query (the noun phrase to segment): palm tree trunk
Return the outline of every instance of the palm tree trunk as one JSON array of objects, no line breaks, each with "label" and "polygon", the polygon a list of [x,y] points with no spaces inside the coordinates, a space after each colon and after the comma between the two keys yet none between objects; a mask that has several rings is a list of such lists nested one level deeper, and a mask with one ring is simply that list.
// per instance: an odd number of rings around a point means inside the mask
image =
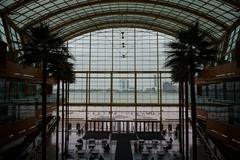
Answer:
[{"label": "palm tree trunk", "polygon": [[181,92],[181,134],[182,138],[181,136],[182,142],[182,157],[184,160],[185,156],[185,147],[184,143],[185,145],[184,134],[184,84],[185,83],[181,82],[182,83]]},{"label": "palm tree trunk", "polygon": [[46,160],[46,128],[47,124],[46,120],[47,110],[47,73],[46,69],[47,65],[45,61],[43,61],[42,66],[42,160]]},{"label": "palm tree trunk", "polygon": [[[70,83],[68,83],[68,88],[67,92],[68,94],[67,95],[68,99],[67,99],[68,113],[67,115],[68,119],[68,126],[69,124],[69,106],[70,108],[69,103],[69,93]],[[67,143],[68,141],[67,147],[69,144],[69,140],[70,130],[69,129],[67,130],[68,132],[67,136],[68,135],[67,141],[68,139]]]},{"label": "palm tree trunk", "polygon": [[68,135],[67,136],[68,128],[68,110],[67,106],[68,108],[67,97],[68,99],[67,94],[68,87],[66,86],[68,86],[68,82],[66,80],[65,85],[65,144],[64,142],[65,148],[65,154],[66,156],[68,151],[67,150],[67,137]]},{"label": "palm tree trunk", "polygon": [[62,160],[64,159],[64,81],[62,81],[62,141],[61,145],[62,143],[61,150]]},{"label": "palm tree trunk", "polygon": [[56,131],[56,160],[58,160],[59,148],[59,103],[60,99],[59,101],[60,97],[60,81],[58,78],[57,83],[57,115],[56,113],[57,118]]},{"label": "palm tree trunk", "polygon": [[191,82],[190,80],[191,85],[190,83],[191,91],[191,104],[192,106],[191,105],[192,121],[192,134],[193,150],[193,160],[197,160],[197,140],[196,123],[196,104],[195,89],[194,72],[194,64],[191,64],[190,69],[191,69],[190,74]]},{"label": "palm tree trunk", "polygon": [[188,83],[189,82],[185,81],[185,112],[186,128],[186,136],[185,134],[186,138],[186,145],[185,143],[186,149],[186,156],[185,154],[186,160],[189,160],[189,152],[188,154],[189,150],[188,152],[189,148],[189,125],[188,127],[189,123],[188,112],[188,106],[189,106],[188,102],[189,104],[188,99]]},{"label": "palm tree trunk", "polygon": [[179,129],[178,127],[179,131],[178,129],[179,133],[179,136],[178,134],[179,138],[179,142],[180,152],[183,153],[182,138],[182,125],[181,127],[182,121],[182,110],[181,112],[182,108],[182,84],[183,83],[179,82]]}]

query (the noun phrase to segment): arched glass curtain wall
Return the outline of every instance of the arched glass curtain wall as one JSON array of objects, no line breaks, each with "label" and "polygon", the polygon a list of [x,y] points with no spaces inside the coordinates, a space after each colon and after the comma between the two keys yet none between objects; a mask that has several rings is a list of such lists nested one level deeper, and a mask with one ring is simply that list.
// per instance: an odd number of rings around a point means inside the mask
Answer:
[{"label": "arched glass curtain wall", "polygon": [[165,34],[149,30],[137,28],[113,28],[93,32],[80,36],[68,41],[69,48],[75,59],[74,61],[76,74],[76,83],[70,86],[70,97],[71,113],[70,118],[83,118],[89,120],[98,119],[113,120],[154,120],[164,122],[163,125],[167,126],[171,121],[175,126],[178,121],[178,86],[171,81],[170,77],[171,75],[169,71],[164,65],[166,58],[167,44],[175,38]]}]

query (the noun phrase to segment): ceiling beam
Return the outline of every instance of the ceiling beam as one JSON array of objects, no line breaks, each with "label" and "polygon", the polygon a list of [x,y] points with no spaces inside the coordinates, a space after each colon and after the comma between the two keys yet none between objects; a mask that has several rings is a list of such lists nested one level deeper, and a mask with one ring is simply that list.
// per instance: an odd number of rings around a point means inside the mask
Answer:
[{"label": "ceiling beam", "polygon": [[81,35],[91,32],[103,29],[112,28],[128,27],[133,28],[142,28],[150,30],[158,31],[159,32],[164,33],[171,36],[176,37],[176,31],[171,28],[171,26],[168,27],[151,24],[147,24],[141,21],[133,21],[129,22],[108,22],[98,23],[97,26],[94,24],[91,26],[87,26],[84,28],[77,29],[73,31],[63,35],[59,35],[63,37],[64,41],[66,41],[73,38],[78,36]]},{"label": "ceiling beam", "polygon": [[[92,32],[96,31],[100,29],[106,29],[110,28],[106,26],[99,26],[99,29],[93,28],[89,28],[86,30],[82,30],[84,31],[80,30],[76,31],[76,33],[72,35],[70,35],[64,38],[64,41],[67,41],[76,37]],[[119,28],[123,27],[134,28],[139,28],[146,29],[146,27],[138,25],[135,24],[135,25],[122,24],[122,26],[116,25],[116,26],[114,25],[110,27],[112,28]],[[175,34],[166,30],[164,30],[157,28],[159,29],[152,29],[155,31],[166,34],[167,35],[174,37],[176,36]]]},{"label": "ceiling beam", "polygon": [[161,19],[173,22],[177,24],[181,24],[183,26],[190,27],[193,25],[189,23],[188,23],[170,16],[156,14],[150,13],[145,13],[138,11],[129,11],[125,12],[121,11],[113,11],[115,12],[109,11],[111,12],[96,13],[95,11],[95,13],[91,15],[87,15],[83,17],[77,18],[73,20],[66,21],[62,23],[59,24],[51,29],[51,31],[55,31],[59,30],[63,27],[65,27],[72,24],[87,20],[92,19],[99,17],[101,17],[113,15],[131,15],[144,16],[153,18],[157,19]]},{"label": "ceiling beam", "polygon": [[19,0],[15,2],[9,6],[7,6],[7,7],[3,9],[6,14],[10,14],[10,13],[24,5],[29,4],[27,3],[33,2],[34,4],[34,0]]},{"label": "ceiling beam", "polygon": [[141,28],[145,29],[150,30],[150,29],[156,31],[169,35],[173,37],[176,37],[176,33],[172,30],[168,28],[161,28],[158,26],[152,26],[144,24],[144,26],[142,22],[128,22],[123,23],[117,22],[103,22],[105,23],[98,24],[98,27],[94,26],[96,25],[88,26],[82,29],[78,29],[71,32],[67,34],[63,35],[64,42],[65,41],[66,41],[81,35],[96,31],[98,30],[112,28],[119,28],[123,27],[136,28]]},{"label": "ceiling beam", "polygon": [[[106,12],[108,13],[103,13],[99,14],[89,15],[85,17],[78,18],[74,20],[69,20],[71,21],[64,22],[51,29],[51,32],[55,32],[59,30],[63,27],[70,26],[68,25],[74,24],[79,22],[83,22],[84,24],[84,21],[92,19],[98,17],[102,17],[112,15],[132,15],[130,14],[144,16],[155,18],[158,19],[162,19],[170,21],[176,23],[176,25],[180,25],[185,27],[184,28],[190,27],[193,25],[179,20],[177,20],[172,17],[165,16],[163,15],[159,15],[148,13],[148,14],[140,12]],[[218,42],[218,39],[208,32],[203,30],[200,31],[210,39],[216,43]],[[175,33],[177,32],[175,29]],[[146,21],[145,24],[147,24]]]},{"label": "ceiling beam", "polygon": [[58,9],[40,17],[34,21],[31,22],[26,24],[24,27],[25,28],[32,25],[35,25],[51,17],[70,10],[77,9],[85,7],[90,6],[94,7],[94,5],[102,5],[110,3],[117,3],[124,2],[128,3],[132,2],[133,3],[137,3],[148,4],[156,6],[156,7],[161,6],[168,7],[184,11],[195,15],[205,19],[214,23],[220,26],[224,29],[228,29],[229,27],[228,25],[218,20],[214,17],[211,16],[204,13],[202,13],[194,9],[182,6],[175,3],[168,3],[161,1],[144,0],[123,0],[119,1],[113,0],[97,0],[95,1],[94,1],[83,3],[74,4],[74,5]]},{"label": "ceiling beam", "polygon": [[240,25],[240,16],[231,26],[229,30],[229,32],[230,32],[236,28],[236,27]]},{"label": "ceiling beam", "polygon": [[223,0],[224,2],[236,7],[236,10],[237,8],[239,12],[240,10],[240,1],[238,0]]}]

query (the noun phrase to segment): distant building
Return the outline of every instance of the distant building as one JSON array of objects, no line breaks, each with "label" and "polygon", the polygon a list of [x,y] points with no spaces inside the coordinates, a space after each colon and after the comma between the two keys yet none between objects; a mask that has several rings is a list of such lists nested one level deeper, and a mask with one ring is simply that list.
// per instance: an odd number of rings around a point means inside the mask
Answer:
[{"label": "distant building", "polygon": [[165,92],[177,92],[177,88],[173,83],[169,82],[163,82],[163,84],[162,91]]},{"label": "distant building", "polygon": [[156,89],[157,85],[157,75],[154,75],[154,86]]},{"label": "distant building", "polygon": [[129,88],[129,80],[125,79],[121,79],[119,82],[119,90],[122,91],[127,91]]}]

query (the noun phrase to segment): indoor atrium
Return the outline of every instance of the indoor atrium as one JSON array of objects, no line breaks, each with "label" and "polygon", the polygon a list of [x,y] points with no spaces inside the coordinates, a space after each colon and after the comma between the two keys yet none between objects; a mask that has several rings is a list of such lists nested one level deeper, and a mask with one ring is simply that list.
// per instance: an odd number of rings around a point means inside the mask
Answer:
[{"label": "indoor atrium", "polygon": [[235,160],[240,154],[240,0],[34,0],[0,0],[0,160]]}]

